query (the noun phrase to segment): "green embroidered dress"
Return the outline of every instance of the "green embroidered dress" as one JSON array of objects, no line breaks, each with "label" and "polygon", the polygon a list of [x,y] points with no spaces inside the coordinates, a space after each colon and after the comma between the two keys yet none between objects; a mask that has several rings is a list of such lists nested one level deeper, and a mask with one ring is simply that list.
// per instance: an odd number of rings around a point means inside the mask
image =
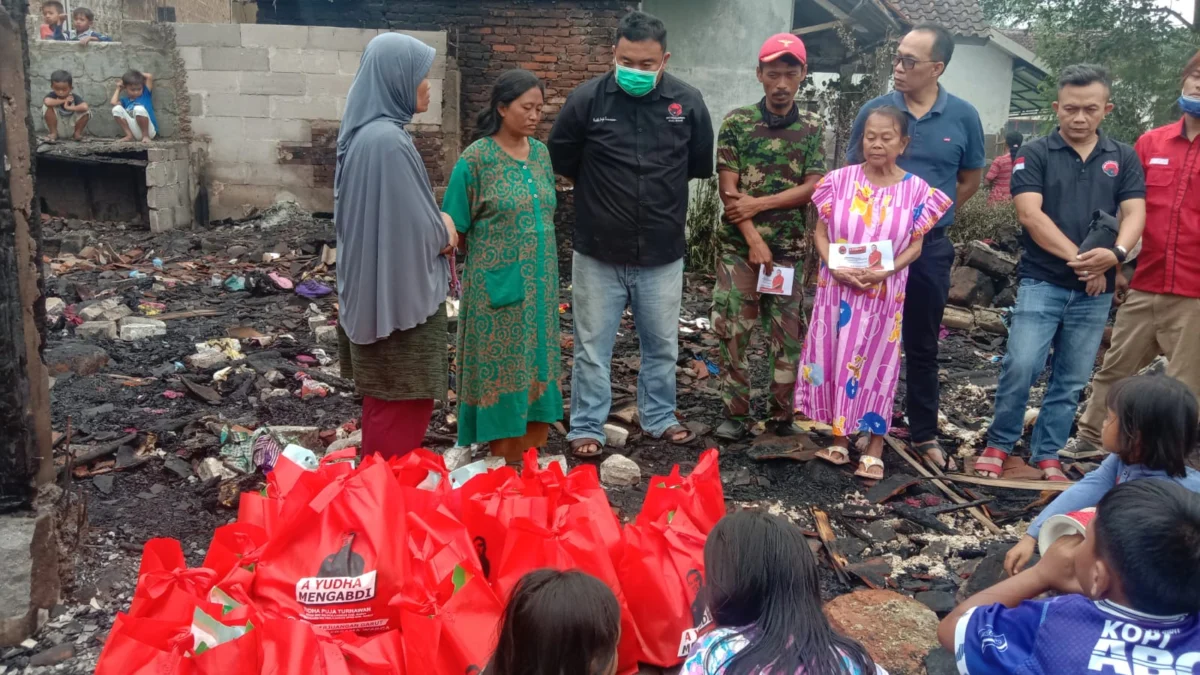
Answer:
[{"label": "green embroidered dress", "polygon": [[463,445],[524,436],[528,422],[552,423],[562,419],[563,404],[560,386],[561,367],[559,342],[557,253],[553,218],[556,205],[553,171],[546,146],[531,138],[528,160],[515,160],[490,137],[475,142],[464,151],[454,169],[443,202],[443,211],[450,215],[467,244],[457,348],[458,444]]}]

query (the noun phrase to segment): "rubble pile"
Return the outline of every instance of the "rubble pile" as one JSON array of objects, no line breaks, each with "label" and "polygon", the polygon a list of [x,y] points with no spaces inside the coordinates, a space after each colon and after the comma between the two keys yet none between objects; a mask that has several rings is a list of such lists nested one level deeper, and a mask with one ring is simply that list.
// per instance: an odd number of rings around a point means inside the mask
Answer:
[{"label": "rubble pile", "polygon": [[956,258],[958,263],[952,271],[948,305],[943,316],[943,324],[948,328],[963,330],[979,330],[1000,335],[1007,335],[1006,310],[1014,305],[1016,300],[1016,278],[1017,256],[983,241],[974,241],[956,247]]}]

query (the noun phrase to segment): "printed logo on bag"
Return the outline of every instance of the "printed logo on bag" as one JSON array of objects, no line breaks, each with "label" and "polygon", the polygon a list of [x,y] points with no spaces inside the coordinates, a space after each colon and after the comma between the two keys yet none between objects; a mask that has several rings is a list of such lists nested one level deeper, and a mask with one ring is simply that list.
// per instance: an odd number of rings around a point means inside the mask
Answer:
[{"label": "printed logo on bag", "polygon": [[666,119],[668,122],[677,123],[682,122],[686,119],[683,114],[684,110],[682,105],[677,102],[673,102],[667,107],[668,115]]},{"label": "printed logo on bag", "polygon": [[376,590],[376,571],[364,573],[366,561],[358,554],[353,552],[352,548],[356,534],[350,532],[340,549],[324,559],[315,577],[301,578],[296,585],[296,601],[302,604],[313,605],[354,603],[374,599]]},{"label": "printed logo on bag", "polygon": [[688,629],[683,632],[681,636],[681,640],[677,656],[679,658],[687,658],[690,654],[691,648],[698,638],[698,632],[694,629]]},{"label": "printed logo on bag", "polygon": [[1104,174],[1110,177],[1116,177],[1119,172],[1119,165],[1117,161],[1109,160],[1102,165],[1102,170]]}]

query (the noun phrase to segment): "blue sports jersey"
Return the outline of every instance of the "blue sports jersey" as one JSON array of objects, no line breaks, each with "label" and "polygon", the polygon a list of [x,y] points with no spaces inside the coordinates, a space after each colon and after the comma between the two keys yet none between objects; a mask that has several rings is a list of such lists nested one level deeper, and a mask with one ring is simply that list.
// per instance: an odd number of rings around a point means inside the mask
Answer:
[{"label": "blue sports jersey", "polygon": [[955,636],[956,658],[960,674],[1069,675],[1091,673],[1107,675],[1200,675],[1200,614],[1161,617],[1143,614],[1107,601],[1095,602],[1081,595],[1067,595],[1043,601],[1026,601],[1011,610],[999,604],[972,608],[958,622]]}]

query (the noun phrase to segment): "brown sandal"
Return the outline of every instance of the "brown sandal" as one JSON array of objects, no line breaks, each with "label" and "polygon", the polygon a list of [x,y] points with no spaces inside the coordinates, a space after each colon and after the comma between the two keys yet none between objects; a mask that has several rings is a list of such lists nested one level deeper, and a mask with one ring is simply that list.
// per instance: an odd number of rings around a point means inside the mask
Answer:
[{"label": "brown sandal", "polygon": [[[589,459],[598,457],[603,454],[603,445],[597,440],[590,438],[579,438],[570,442],[569,446],[574,456],[581,459]],[[591,452],[585,452],[584,449],[590,447],[595,449]]]},{"label": "brown sandal", "polygon": [[[668,428],[659,438],[659,439],[675,445],[687,445],[696,439],[696,434],[682,425],[677,424]],[[686,434],[681,438],[677,439],[673,437],[683,431]]]}]

